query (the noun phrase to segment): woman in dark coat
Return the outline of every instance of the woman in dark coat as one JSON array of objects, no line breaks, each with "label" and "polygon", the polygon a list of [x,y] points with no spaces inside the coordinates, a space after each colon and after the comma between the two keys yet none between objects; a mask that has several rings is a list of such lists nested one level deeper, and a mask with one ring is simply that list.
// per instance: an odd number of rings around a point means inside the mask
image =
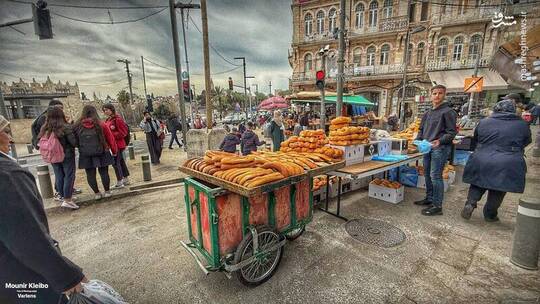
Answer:
[{"label": "woman in dark coat", "polygon": [[282,118],[281,113],[278,109],[274,113],[274,117],[272,121],[271,122],[270,130],[271,132],[271,136],[273,144],[273,151],[279,151],[281,146],[281,142],[285,141],[284,140],[284,126]]},{"label": "woman in dark coat", "polygon": [[466,219],[470,219],[473,211],[485,192],[488,191],[487,201],[483,210],[485,221],[498,221],[497,211],[503,200],[506,192],[523,193],[525,185],[526,163],[524,159],[524,148],[531,143],[531,132],[527,123],[516,114],[516,106],[512,100],[504,100],[497,103],[494,108],[494,112],[491,116],[480,121],[474,132],[473,145],[477,144],[474,152],[470,157],[464,170],[463,181],[470,184],[467,200],[461,216]]},{"label": "woman in dark coat", "polygon": [[159,122],[151,116],[149,112],[144,112],[144,119],[141,121],[140,126],[144,131],[146,135],[146,139],[151,160],[151,164],[160,164],[160,159],[162,152],[162,140],[159,138],[163,136],[163,131],[160,126]]}]

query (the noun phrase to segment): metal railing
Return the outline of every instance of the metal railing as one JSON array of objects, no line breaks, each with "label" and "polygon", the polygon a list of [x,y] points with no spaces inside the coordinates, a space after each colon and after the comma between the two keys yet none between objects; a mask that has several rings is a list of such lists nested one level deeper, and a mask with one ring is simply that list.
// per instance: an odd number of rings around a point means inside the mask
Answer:
[{"label": "metal railing", "polygon": [[[397,64],[367,66],[351,65],[345,67],[344,72],[346,77],[358,77],[373,76],[386,75],[399,74],[403,73],[403,66],[402,62]],[[293,73],[292,78],[292,82],[297,82],[315,80],[315,71],[311,72],[307,72]],[[331,81],[335,80],[335,73],[327,73],[327,79]]]},{"label": "metal railing", "polygon": [[496,13],[502,12],[504,8],[503,6],[499,7],[482,7],[475,9],[470,9],[466,10],[463,14],[459,13],[455,8],[449,13],[441,14],[443,13],[436,13],[431,16],[432,25],[454,24],[467,23],[474,21],[489,20],[494,17]]},{"label": "metal railing", "polygon": [[[474,55],[470,57],[461,59],[462,60],[451,60],[453,59],[445,60],[439,60],[435,59],[427,60],[425,65],[427,71],[447,70],[456,69],[467,69],[474,68],[476,63],[476,59]],[[489,65],[490,59],[488,58],[481,58],[479,61],[479,67],[486,67]]]}]

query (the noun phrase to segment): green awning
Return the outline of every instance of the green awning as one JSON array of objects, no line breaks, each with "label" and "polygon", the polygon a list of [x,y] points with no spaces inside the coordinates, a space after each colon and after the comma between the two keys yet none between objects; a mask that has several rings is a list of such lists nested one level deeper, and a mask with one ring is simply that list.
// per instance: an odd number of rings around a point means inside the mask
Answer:
[{"label": "green awning", "polygon": [[[359,95],[345,96],[347,95],[343,96],[343,102],[346,103],[354,105],[367,106],[375,106],[375,104],[371,102],[366,98],[363,96]],[[337,99],[337,97],[336,96],[329,96],[324,99],[333,103],[335,103]]]}]

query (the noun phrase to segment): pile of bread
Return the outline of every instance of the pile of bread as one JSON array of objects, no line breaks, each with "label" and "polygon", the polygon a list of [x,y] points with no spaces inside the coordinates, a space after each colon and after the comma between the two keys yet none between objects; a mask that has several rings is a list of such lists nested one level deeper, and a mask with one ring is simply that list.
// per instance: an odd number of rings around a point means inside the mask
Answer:
[{"label": "pile of bread", "polygon": [[331,121],[329,138],[329,142],[331,145],[342,146],[356,145],[361,144],[365,144],[369,143],[370,129],[366,127],[360,127],[348,126],[352,121],[350,117],[345,117],[341,116],[336,118]]},{"label": "pile of bread", "polygon": [[328,141],[323,130],[305,130],[300,133],[300,136],[292,136],[285,141],[281,143],[280,151],[285,152],[313,152],[317,149],[322,147],[329,142]]},{"label": "pile of bread", "polygon": [[323,175],[319,176],[317,176],[313,178],[313,186],[312,190],[315,191],[319,189],[327,184],[327,176]]},{"label": "pile of bread", "polygon": [[410,124],[407,128],[402,131],[398,133],[393,135],[394,138],[406,139],[408,142],[408,153],[412,153],[417,152],[417,151],[416,147],[412,144],[419,130],[421,119],[417,118],[414,122]]},{"label": "pile of bread", "polygon": [[370,183],[372,183],[379,186],[395,189],[399,189],[402,185],[400,183],[396,181],[392,181],[385,179],[376,178]]},{"label": "pile of bread", "polygon": [[[449,179],[449,176],[450,172],[454,172],[455,170],[454,166],[448,164],[444,166],[443,173],[442,172],[443,179]],[[418,175],[423,176],[425,175],[424,167],[422,166],[416,166],[416,170],[417,168]]]}]

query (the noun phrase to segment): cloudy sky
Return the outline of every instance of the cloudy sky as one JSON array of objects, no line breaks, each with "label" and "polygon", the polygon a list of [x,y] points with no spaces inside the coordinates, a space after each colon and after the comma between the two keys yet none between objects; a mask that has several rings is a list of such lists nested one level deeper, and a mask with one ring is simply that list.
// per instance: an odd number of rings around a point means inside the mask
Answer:
[{"label": "cloudy sky", "polygon": [[[173,70],[168,70],[145,61],[145,69],[148,91],[158,95],[171,95],[176,93],[176,83],[170,17],[168,7],[163,11],[141,21],[123,24],[92,24],[70,20],[53,14],[96,22],[117,22],[136,19],[162,10],[162,8],[128,9],[89,9],[53,6],[59,4],[120,7],[135,6],[168,6],[167,0],[145,1],[113,0],[109,1],[49,0],[49,8],[52,14],[54,39],[40,41],[34,32],[32,23],[14,26],[25,35],[7,27],[0,28],[0,81],[16,81],[13,75],[30,81],[34,76],[37,81],[44,81],[48,74],[54,82],[60,81],[79,82],[80,90],[90,97],[94,91],[103,97],[107,94],[115,95],[119,90],[128,87],[124,65],[115,61],[124,57],[131,61],[130,68],[133,74],[134,93],[144,93],[141,64],[141,56]],[[242,56],[246,57],[247,74],[257,78],[248,80],[248,84],[258,84],[259,90],[268,93],[268,82],[272,81],[272,89],[286,89],[291,72],[287,57],[287,51],[290,46],[292,34],[291,0],[207,0],[210,44],[227,60],[222,59],[215,51],[210,50],[211,72],[218,73],[233,69],[242,62],[232,58]],[[202,35],[190,20],[187,25],[188,52],[192,81],[198,94],[203,87]],[[0,23],[31,17],[31,5],[17,1],[0,0]],[[227,79],[230,75],[238,86],[242,84],[242,67],[232,71],[211,76],[215,85],[227,87]],[[200,11],[191,9],[189,16],[202,31]],[[184,49],[181,44],[182,65],[185,69]],[[181,43],[180,12],[178,18]]]}]

